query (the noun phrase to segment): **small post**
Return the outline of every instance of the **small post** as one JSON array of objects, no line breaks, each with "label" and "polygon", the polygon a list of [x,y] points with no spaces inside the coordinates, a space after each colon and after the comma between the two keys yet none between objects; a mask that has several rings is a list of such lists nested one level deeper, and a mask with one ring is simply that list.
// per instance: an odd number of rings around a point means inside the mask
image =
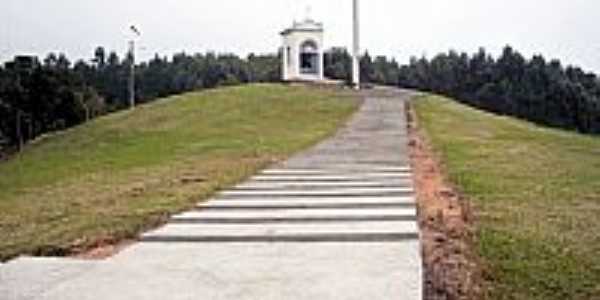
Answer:
[{"label": "small post", "polygon": [[24,142],[23,140],[22,131],[22,125],[21,121],[22,117],[22,113],[20,109],[17,109],[16,114],[16,133],[18,145],[18,152],[22,151]]}]

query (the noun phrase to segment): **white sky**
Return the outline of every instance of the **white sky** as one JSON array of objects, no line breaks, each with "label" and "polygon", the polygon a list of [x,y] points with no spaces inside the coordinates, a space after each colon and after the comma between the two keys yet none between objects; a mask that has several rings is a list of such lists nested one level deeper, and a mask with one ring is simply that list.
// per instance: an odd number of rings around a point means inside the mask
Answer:
[{"label": "white sky", "polygon": [[[280,42],[279,32],[291,24],[293,20],[303,18],[308,5],[312,6],[312,18],[325,23],[327,46],[349,46],[351,41],[351,0],[146,0],[0,0],[0,61],[4,61],[16,54],[36,54],[42,56],[51,51],[64,52],[71,58],[91,58],[94,48],[100,45],[123,53],[127,46],[129,24],[135,24],[142,32],[140,56],[147,59],[155,54],[168,55],[183,50],[189,53],[211,50],[241,54],[275,52]],[[472,53],[481,45],[496,54],[505,44],[510,44],[527,56],[538,52],[600,73],[600,1],[596,0],[398,0],[362,0],[362,46],[374,54],[394,56],[401,62],[407,62],[410,55],[432,55],[451,48]]]}]

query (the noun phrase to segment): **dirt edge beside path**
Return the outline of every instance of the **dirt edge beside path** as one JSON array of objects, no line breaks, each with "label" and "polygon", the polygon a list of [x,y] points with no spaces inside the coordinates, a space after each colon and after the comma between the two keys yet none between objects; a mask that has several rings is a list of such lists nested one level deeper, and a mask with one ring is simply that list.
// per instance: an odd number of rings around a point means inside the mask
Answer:
[{"label": "dirt edge beside path", "polygon": [[447,180],[442,166],[428,141],[424,131],[420,128],[412,105],[408,102],[407,109],[407,118],[409,138],[410,157],[414,175],[419,213],[419,224],[421,229],[423,249],[424,277],[424,300],[472,300],[484,298],[483,288],[483,271],[481,261],[474,251],[474,219],[470,205]]}]

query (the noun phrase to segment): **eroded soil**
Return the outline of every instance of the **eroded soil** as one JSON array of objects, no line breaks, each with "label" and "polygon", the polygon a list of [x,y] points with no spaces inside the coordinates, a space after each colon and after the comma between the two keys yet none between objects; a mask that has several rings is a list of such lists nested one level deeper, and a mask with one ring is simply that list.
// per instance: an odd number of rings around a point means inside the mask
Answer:
[{"label": "eroded soil", "polygon": [[425,270],[424,287],[424,300],[483,299],[482,284],[483,273],[480,262],[474,250],[474,235],[473,226],[474,220],[470,205],[445,178],[442,166],[431,148],[423,131],[420,130],[413,111],[409,108],[408,116],[411,162],[414,172],[419,212],[419,220],[422,234],[424,266]]}]

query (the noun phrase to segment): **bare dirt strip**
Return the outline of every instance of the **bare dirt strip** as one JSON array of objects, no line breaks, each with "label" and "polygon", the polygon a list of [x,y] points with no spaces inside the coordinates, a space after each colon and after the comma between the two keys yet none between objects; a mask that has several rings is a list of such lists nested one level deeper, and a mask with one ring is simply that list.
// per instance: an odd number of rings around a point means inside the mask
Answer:
[{"label": "bare dirt strip", "polygon": [[410,141],[409,143],[411,162],[414,173],[419,213],[419,221],[421,229],[423,248],[424,272],[424,300],[482,299],[484,295],[482,287],[483,271],[481,262],[474,250],[474,219],[471,208],[468,202],[449,182],[445,177],[443,167],[427,140],[425,133],[419,127],[414,112],[410,107],[407,111]]}]

